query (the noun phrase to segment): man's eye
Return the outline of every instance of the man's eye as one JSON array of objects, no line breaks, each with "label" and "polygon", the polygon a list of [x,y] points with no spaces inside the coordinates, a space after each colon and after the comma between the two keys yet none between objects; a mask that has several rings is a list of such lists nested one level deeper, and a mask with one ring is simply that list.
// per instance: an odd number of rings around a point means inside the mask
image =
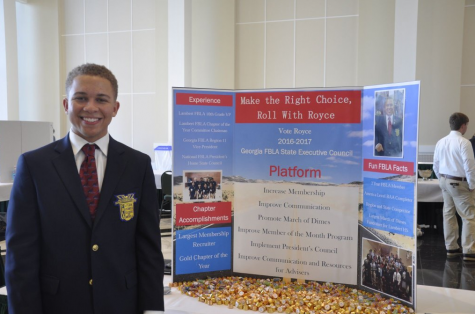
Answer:
[{"label": "man's eye", "polygon": [[107,99],[104,99],[100,98],[96,100],[98,101],[96,102],[103,103],[107,102]]},{"label": "man's eye", "polygon": [[87,101],[86,97],[76,97],[72,99],[76,101],[82,101],[80,102],[84,101]]}]

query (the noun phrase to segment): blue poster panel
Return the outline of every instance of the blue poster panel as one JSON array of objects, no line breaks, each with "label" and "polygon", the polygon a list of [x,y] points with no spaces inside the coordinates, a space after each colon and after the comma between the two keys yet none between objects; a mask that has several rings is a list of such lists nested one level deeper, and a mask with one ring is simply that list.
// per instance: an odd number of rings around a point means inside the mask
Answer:
[{"label": "blue poster panel", "polygon": [[244,91],[236,92],[236,119],[234,144],[235,150],[234,171],[241,179],[234,183],[234,271],[241,273],[356,284],[357,278],[358,205],[360,196],[361,168],[361,89],[349,89],[320,90]]},{"label": "blue poster panel", "polygon": [[[417,251],[416,246],[417,166],[419,99],[419,82],[413,82],[378,86],[365,87],[363,91],[363,141],[362,146],[363,168],[363,199],[360,230],[361,246],[361,275],[358,280],[362,287],[375,292],[379,292],[400,300],[415,307],[416,294],[415,281]],[[396,282],[395,285],[388,284]]]},{"label": "blue poster panel", "polygon": [[177,275],[191,273],[198,273],[231,269],[231,227],[223,227],[221,228],[215,228],[196,230],[178,230],[176,234],[176,248],[175,257],[178,261],[175,272]]},{"label": "blue poster panel", "polygon": [[363,224],[367,226],[412,237],[414,236],[413,230],[414,216],[414,183],[410,182],[402,182],[382,180],[378,179],[364,178],[364,205]]},{"label": "blue poster panel", "polygon": [[[232,270],[232,229],[232,199],[228,190],[223,189],[226,178],[232,176],[233,165],[234,111],[234,93],[229,91],[201,90],[174,90],[173,159],[173,192],[175,196],[173,204],[174,208],[174,227],[175,233],[173,267],[174,279],[185,280],[194,280],[197,273],[204,276],[230,275]],[[209,237],[210,232],[216,236]]]}]

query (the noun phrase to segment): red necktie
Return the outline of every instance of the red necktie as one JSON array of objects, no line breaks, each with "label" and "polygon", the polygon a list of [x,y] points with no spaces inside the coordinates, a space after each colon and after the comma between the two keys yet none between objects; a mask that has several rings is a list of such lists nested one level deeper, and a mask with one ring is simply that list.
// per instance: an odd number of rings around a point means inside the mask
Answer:
[{"label": "red necktie", "polygon": [[392,131],[392,126],[391,119],[389,116],[388,121],[388,134],[391,135]]},{"label": "red necktie", "polygon": [[86,156],[80,168],[80,173],[79,173],[86,199],[92,219],[94,220],[99,199],[100,194],[99,189],[97,171],[95,157],[95,150],[96,146],[92,144],[87,144],[82,147],[82,151],[84,152]]}]

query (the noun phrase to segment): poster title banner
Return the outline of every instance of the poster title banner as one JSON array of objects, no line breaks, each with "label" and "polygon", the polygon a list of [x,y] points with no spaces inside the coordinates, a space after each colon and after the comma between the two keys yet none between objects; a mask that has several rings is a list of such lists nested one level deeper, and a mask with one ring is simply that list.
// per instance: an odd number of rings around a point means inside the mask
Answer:
[{"label": "poster title banner", "polygon": [[236,123],[360,123],[361,119],[361,91],[355,90],[337,90],[333,91],[308,91],[288,92],[236,93]]}]

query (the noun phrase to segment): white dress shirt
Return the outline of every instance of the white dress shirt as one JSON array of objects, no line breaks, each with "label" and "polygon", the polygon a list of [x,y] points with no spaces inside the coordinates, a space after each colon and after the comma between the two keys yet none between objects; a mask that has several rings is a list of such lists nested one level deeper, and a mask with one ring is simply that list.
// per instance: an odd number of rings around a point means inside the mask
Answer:
[{"label": "white dress shirt", "polygon": [[[105,136],[93,143],[90,143],[76,134],[71,131],[69,133],[69,137],[71,144],[77,167],[79,173],[81,165],[85,158],[85,154],[82,151],[82,147],[86,144],[95,144],[100,148],[98,149],[96,148],[95,152],[96,166],[98,178],[99,190],[100,192],[102,185],[106,166],[107,162],[107,157],[109,141],[109,136],[108,132]],[[145,311],[144,314],[163,314],[163,311]]]},{"label": "white dress shirt", "polygon": [[109,141],[109,134],[106,134],[105,136],[93,143],[90,143],[84,139],[74,133],[70,130],[69,135],[71,144],[77,167],[79,173],[81,165],[85,158],[85,155],[81,148],[86,144],[96,144],[99,149],[96,148],[95,153],[96,167],[98,179],[99,189],[100,192],[102,186],[105,170],[107,162],[107,157]]},{"label": "white dress shirt", "polygon": [[433,169],[436,175],[443,174],[460,177],[466,177],[470,189],[475,189],[475,160],[472,146],[470,141],[463,137],[459,131],[451,131],[447,136],[438,141],[435,148]]},{"label": "white dress shirt", "polygon": [[393,275],[393,282],[397,281],[398,285],[400,284],[401,280],[401,275],[397,270]]}]

